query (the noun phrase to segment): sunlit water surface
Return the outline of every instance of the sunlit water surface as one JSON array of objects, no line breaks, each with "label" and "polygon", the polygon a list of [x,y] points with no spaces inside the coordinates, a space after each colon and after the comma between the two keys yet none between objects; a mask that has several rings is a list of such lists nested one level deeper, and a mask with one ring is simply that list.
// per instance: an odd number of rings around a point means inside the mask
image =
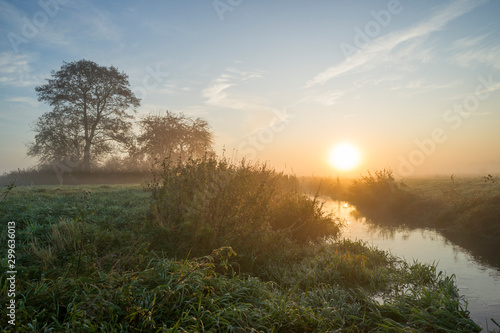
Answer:
[{"label": "sunlit water surface", "polygon": [[[344,202],[328,200],[324,200],[324,210],[346,220],[341,237],[357,240],[362,240],[373,246],[388,251],[394,255],[403,258],[410,263],[414,260],[424,263],[437,263],[437,271],[443,271],[447,276],[455,274],[458,288],[461,295],[465,296],[472,319],[486,328],[492,329],[497,328],[490,320],[490,318],[500,321],[500,245],[479,241],[478,244],[466,245],[468,249],[451,242],[436,231],[423,229],[406,230],[399,228],[377,227],[367,222],[365,218],[354,217],[355,208]],[[461,238],[455,235],[458,243],[467,244],[459,239]]]}]

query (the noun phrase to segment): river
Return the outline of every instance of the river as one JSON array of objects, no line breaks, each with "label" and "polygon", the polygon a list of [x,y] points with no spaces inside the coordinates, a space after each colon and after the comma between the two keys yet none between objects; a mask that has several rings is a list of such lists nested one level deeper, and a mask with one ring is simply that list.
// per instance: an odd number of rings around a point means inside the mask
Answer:
[{"label": "river", "polygon": [[500,323],[500,244],[496,242],[489,242],[465,235],[450,234],[445,236],[434,230],[422,229],[406,229],[398,228],[380,227],[368,222],[364,217],[354,214],[355,208],[346,202],[328,200],[324,200],[324,210],[346,220],[341,237],[365,241],[370,245],[387,251],[410,262],[414,260],[424,263],[437,263],[437,271],[443,271],[447,276],[455,274],[460,295],[463,295],[468,302],[468,309],[473,320],[480,324],[485,329],[498,329],[495,324],[491,322],[490,317]]}]

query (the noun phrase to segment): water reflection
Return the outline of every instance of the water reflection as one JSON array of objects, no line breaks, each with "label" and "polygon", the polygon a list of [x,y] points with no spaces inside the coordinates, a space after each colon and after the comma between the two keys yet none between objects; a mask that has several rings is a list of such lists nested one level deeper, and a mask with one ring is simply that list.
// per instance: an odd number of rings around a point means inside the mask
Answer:
[{"label": "water reflection", "polygon": [[[353,206],[346,202],[342,202],[332,201],[334,205],[325,205],[330,208],[335,205],[334,213],[348,221],[347,224],[350,225],[352,220],[359,224],[364,224],[360,230],[358,227],[354,233],[367,234],[384,239],[394,239],[396,235],[406,241],[413,233],[418,232],[423,239],[428,239],[432,241],[441,241],[448,246],[459,252],[466,252],[473,257],[473,260],[479,263],[492,268],[500,272],[500,243],[496,240],[480,237],[476,235],[463,233],[445,231],[443,230],[437,231],[433,229],[417,228],[412,228],[404,226],[392,226],[380,225],[366,218]],[[348,227],[344,229],[344,235],[353,236],[353,231]]]},{"label": "water reflection", "polygon": [[488,266],[495,268],[500,275],[500,245],[498,241],[489,239],[481,238],[474,235],[461,233],[457,233],[442,231],[443,236],[446,237],[446,242],[451,246],[458,247],[457,251],[463,250],[467,250],[474,260]]},{"label": "water reflection", "polygon": [[[412,229],[401,227],[380,226],[368,220],[347,203],[329,200],[325,200],[324,209],[338,216],[345,221],[341,237],[364,240],[370,245],[386,250],[399,257],[403,257],[410,262],[416,260],[426,263],[437,263],[437,270],[442,271],[448,275],[455,274],[460,292],[468,301],[468,308],[473,319],[484,327],[490,318],[500,319],[500,259],[498,255],[500,248],[499,244],[467,235],[446,233],[428,229]],[[491,328],[496,326],[490,322],[487,326]]]}]

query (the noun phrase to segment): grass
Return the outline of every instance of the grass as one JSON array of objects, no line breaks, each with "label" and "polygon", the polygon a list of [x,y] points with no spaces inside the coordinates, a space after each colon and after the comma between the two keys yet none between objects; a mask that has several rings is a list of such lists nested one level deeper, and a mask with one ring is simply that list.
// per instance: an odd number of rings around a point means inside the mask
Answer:
[{"label": "grass", "polygon": [[[480,327],[470,319],[464,300],[459,295],[453,278],[436,271],[436,267],[417,263],[410,264],[363,243],[336,239],[339,226],[336,217],[322,214],[318,201],[303,197],[290,186],[289,178],[263,165],[231,164],[221,159],[206,159],[182,165],[166,163],[147,188],[138,185],[46,186],[19,187],[11,191],[0,207],[0,252],[6,253],[6,221],[16,221],[17,299],[16,330],[21,331],[44,332],[240,332],[362,332],[383,331],[406,332],[464,332],[479,331]],[[0,303],[6,302],[7,276],[3,273],[0,280]],[[13,331],[7,323],[6,311],[0,313],[0,330]],[[2,257],[2,271],[6,270],[6,259]]]},{"label": "grass", "polygon": [[465,232],[493,239],[500,239],[500,183],[493,176],[479,177],[440,177],[429,179],[407,179],[404,183],[395,180],[390,170],[382,170],[373,172],[354,180],[343,194],[345,199],[354,204],[359,212],[375,223],[384,225],[401,225],[412,228],[419,227],[426,227],[451,232]]},{"label": "grass", "polygon": [[453,177],[448,178],[436,178],[432,180],[425,180],[419,179],[408,182],[408,188],[417,196],[425,198],[436,203],[435,205],[440,207],[441,212],[437,213],[435,222],[438,227],[470,232],[471,229],[476,233],[482,235],[487,235],[492,238],[500,238],[500,184],[497,179],[491,176],[481,177]]}]

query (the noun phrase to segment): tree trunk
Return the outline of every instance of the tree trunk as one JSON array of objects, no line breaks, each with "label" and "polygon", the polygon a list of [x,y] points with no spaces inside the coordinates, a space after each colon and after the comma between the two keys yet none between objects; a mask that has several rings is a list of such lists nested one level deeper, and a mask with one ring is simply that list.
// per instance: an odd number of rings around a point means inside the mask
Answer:
[{"label": "tree trunk", "polygon": [[90,142],[87,141],[84,148],[83,160],[82,169],[85,172],[89,172],[91,171],[90,166],[90,149],[91,145]]},{"label": "tree trunk", "polygon": [[89,173],[90,171],[90,153],[91,141],[89,138],[89,124],[87,112],[87,98],[86,94],[84,94],[83,99],[83,117],[84,135],[85,143],[83,159],[82,171]]}]

